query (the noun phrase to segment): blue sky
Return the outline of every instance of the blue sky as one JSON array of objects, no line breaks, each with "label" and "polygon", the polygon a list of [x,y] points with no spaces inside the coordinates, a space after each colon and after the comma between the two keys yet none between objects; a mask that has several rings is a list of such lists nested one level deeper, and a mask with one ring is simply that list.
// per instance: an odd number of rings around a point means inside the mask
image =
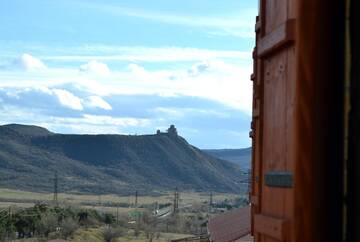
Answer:
[{"label": "blue sky", "polygon": [[0,124],[17,123],[41,125],[55,132],[68,133],[103,133],[140,134],[154,133],[156,129],[164,130],[171,124],[175,124],[180,134],[192,144],[201,148],[234,148],[251,146],[248,136],[251,117],[251,82],[249,78],[252,71],[251,51],[254,45],[253,27],[257,9],[257,1],[253,0],[180,0],[133,0],[129,1],[101,0],[59,0],[1,0],[0,7]]}]

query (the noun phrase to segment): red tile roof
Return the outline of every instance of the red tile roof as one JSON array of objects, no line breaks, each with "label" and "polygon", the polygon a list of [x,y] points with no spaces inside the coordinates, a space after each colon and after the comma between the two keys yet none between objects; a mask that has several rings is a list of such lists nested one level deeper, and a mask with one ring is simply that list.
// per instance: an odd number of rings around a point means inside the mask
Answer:
[{"label": "red tile roof", "polygon": [[231,242],[236,240],[249,234],[251,229],[250,206],[242,208],[236,209],[224,213],[209,219],[208,229],[210,234],[211,241],[216,242]]},{"label": "red tile roof", "polygon": [[234,242],[253,242],[254,240],[254,239],[249,233],[248,235],[237,240]]}]

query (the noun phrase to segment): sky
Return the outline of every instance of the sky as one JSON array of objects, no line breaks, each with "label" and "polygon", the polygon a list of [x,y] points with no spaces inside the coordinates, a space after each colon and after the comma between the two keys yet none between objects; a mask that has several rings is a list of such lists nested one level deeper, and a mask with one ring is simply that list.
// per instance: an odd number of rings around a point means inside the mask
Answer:
[{"label": "sky", "polygon": [[158,129],[165,131],[171,123],[176,126],[180,135],[187,139],[189,143],[201,148],[238,148],[250,146],[249,134],[251,117],[252,84],[249,77],[252,72],[251,52],[254,46],[254,25],[257,12],[257,0],[106,0],[0,0],[0,124],[17,123],[43,126],[54,132],[88,134],[110,133],[123,134],[153,134]]}]

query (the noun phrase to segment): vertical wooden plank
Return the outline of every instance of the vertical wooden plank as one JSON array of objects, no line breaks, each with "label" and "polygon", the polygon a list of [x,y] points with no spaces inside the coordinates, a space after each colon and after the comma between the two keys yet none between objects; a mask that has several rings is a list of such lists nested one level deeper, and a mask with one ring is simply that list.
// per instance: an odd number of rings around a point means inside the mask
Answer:
[{"label": "vertical wooden plank", "polygon": [[297,0],[288,0],[287,15],[289,20],[290,19],[296,19],[297,15],[296,17],[296,6]]},{"label": "vertical wooden plank", "polygon": [[[265,60],[264,69],[265,78],[264,79],[264,124],[263,129],[264,137],[263,146],[264,152],[263,165],[263,172],[285,170],[286,159],[285,155],[285,127],[286,123],[285,116],[285,105],[286,101],[285,88],[285,68],[286,56],[284,52],[279,52]],[[267,201],[262,208],[262,212],[267,214],[281,216],[282,214],[284,204],[284,191],[280,188],[271,188],[263,184],[264,193],[263,194],[263,199]]]},{"label": "vertical wooden plank", "polygon": [[[287,51],[287,60],[286,73],[287,77],[286,88],[286,137],[286,159],[287,161],[285,169],[292,172],[295,174],[295,155],[294,145],[295,141],[294,126],[294,115],[295,93],[295,85],[296,81],[295,74],[295,47],[290,47]],[[294,188],[285,191],[285,195],[284,218],[293,218],[294,214]],[[292,229],[291,227],[288,229]]]},{"label": "vertical wooden plank", "polygon": [[270,33],[270,32],[283,23],[287,20],[287,10],[288,0],[267,0],[266,3],[266,15],[265,13],[266,23],[265,30],[266,34]]}]

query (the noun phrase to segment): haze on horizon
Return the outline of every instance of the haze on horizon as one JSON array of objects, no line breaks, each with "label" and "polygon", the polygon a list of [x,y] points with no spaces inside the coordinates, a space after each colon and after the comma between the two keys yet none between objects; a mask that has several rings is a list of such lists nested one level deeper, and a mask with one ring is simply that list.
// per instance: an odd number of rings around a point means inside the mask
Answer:
[{"label": "haze on horizon", "polygon": [[0,2],[0,24],[0,124],[17,123],[41,126],[58,133],[87,133],[152,134],[158,129],[165,131],[170,124],[175,124],[180,134],[192,144],[201,148],[235,148],[251,146],[248,134],[250,128],[252,84],[249,79],[252,71],[251,51],[254,44],[253,29],[258,1],[245,1],[229,0],[223,1],[191,0],[173,1],[159,0],[153,1],[137,0],[119,2],[114,0],[101,1],[77,0],[51,1],[39,0],[29,1],[5,0]]}]

